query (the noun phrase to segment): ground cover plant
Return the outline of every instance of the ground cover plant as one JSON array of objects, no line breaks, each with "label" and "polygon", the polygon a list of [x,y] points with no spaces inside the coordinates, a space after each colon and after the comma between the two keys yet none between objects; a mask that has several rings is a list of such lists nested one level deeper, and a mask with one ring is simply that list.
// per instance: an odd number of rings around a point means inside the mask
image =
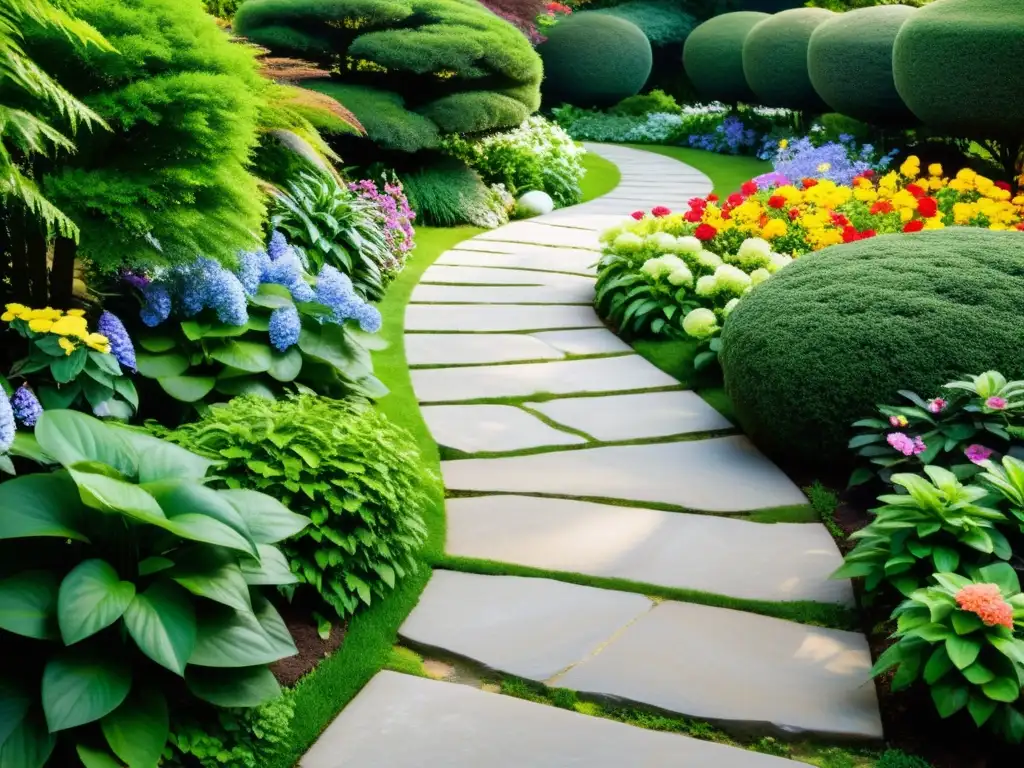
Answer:
[{"label": "ground cover plant", "polygon": [[495,228],[508,222],[515,200],[502,184],[486,185],[477,172],[457,160],[449,159],[434,166],[403,174],[401,178],[411,202],[427,225],[447,227],[469,224],[486,228]]}]

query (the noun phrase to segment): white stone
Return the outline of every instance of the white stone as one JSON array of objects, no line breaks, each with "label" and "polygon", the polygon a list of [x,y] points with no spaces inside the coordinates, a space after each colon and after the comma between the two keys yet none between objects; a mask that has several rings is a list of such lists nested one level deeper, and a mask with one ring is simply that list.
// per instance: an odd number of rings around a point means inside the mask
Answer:
[{"label": "white stone", "polygon": [[549,225],[536,220],[514,222],[481,234],[460,244],[466,246],[479,242],[499,241],[517,243],[539,244],[547,246],[561,246],[581,249],[600,250],[597,233],[578,229]]},{"label": "white stone", "polygon": [[594,266],[599,256],[593,252],[570,249],[542,249],[536,247],[494,242],[487,245],[492,246],[509,246],[511,250],[503,251],[470,250],[457,249],[446,252],[436,261],[435,265],[451,265],[516,268],[557,273],[567,273],[592,276],[595,271]]},{"label": "white stone", "polygon": [[510,332],[571,328],[603,327],[592,307],[577,305],[427,305],[411,304],[406,307],[405,324],[406,331]]},{"label": "white stone", "polygon": [[588,355],[633,352],[631,347],[605,328],[560,331],[535,332],[532,336],[555,348],[567,353],[577,355]]},{"label": "white stone", "polygon": [[555,429],[523,410],[513,405],[461,405],[427,406],[420,409],[434,440],[437,444],[469,453],[511,451],[536,447],[581,444],[587,442],[582,437]]},{"label": "white stone", "polygon": [[577,304],[592,305],[594,297],[594,283],[586,278],[581,278],[581,285],[512,286],[496,285],[473,286],[469,285],[434,285],[421,283],[414,288],[410,302],[417,303],[505,304]]},{"label": "white stone", "polygon": [[404,336],[405,357],[408,365],[467,365],[552,359],[562,359],[565,354],[532,336],[523,334],[419,333],[409,333]]},{"label": "white stone", "polygon": [[525,216],[537,216],[551,213],[554,209],[554,202],[549,194],[541,190],[533,190],[525,193],[519,197],[518,202],[519,211]]}]

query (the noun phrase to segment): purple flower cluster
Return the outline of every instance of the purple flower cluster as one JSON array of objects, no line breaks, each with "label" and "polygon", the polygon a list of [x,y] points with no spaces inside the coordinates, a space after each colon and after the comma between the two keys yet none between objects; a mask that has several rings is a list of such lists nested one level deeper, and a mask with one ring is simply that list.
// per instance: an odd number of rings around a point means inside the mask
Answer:
[{"label": "purple flower cluster", "polygon": [[108,311],[104,311],[100,316],[97,327],[98,332],[107,338],[110,343],[110,351],[122,366],[134,372],[136,368],[136,355],[133,343],[125,327],[118,317]]},{"label": "purple flower cluster", "polygon": [[27,386],[22,385],[15,393],[10,402],[13,415],[17,422],[26,427],[34,427],[43,411],[41,404],[34,394]]},{"label": "purple flower cluster", "polygon": [[150,283],[143,290],[144,305],[139,313],[144,324],[149,327],[156,327],[168,319],[172,309],[172,301],[169,287],[161,283]]},{"label": "purple flower cluster", "polygon": [[383,193],[379,190],[375,182],[369,178],[349,184],[349,189],[362,197],[375,203],[383,218],[385,238],[392,256],[390,268],[397,271],[403,264],[407,254],[414,246],[415,231],[412,224],[416,214],[411,208],[401,183],[396,179],[391,182],[385,180]]},{"label": "purple flower cluster", "polygon": [[306,302],[315,300],[314,292],[305,278],[306,272],[298,256],[289,246],[286,251],[282,252],[276,259],[272,255],[266,265],[261,278],[261,282],[281,285],[288,289],[295,301]]},{"label": "purple flower cluster", "polygon": [[854,178],[868,171],[881,171],[888,167],[896,151],[878,159],[874,147],[869,144],[858,146],[854,137],[843,133],[838,140],[816,145],[810,136],[792,140],[786,147],[778,149],[774,156],[775,173],[793,182],[806,178],[827,179],[840,185],[851,186]]},{"label": "purple flower cluster", "polygon": [[330,309],[332,322],[341,324],[350,319],[355,320],[363,331],[373,333],[380,329],[382,321],[379,311],[356,294],[350,278],[330,265],[324,265],[317,279],[316,300]]},{"label": "purple flower cluster", "polygon": [[207,308],[214,309],[220,322],[237,326],[246,324],[248,320],[247,298],[244,286],[236,275],[213,260],[200,257],[191,264],[173,267],[165,276],[147,286],[143,291],[145,303],[140,313],[141,318],[148,327],[155,327],[170,316],[173,304],[172,297],[177,297],[180,312],[188,318]]},{"label": "purple flower cluster", "polygon": [[12,447],[15,437],[16,428],[15,421],[15,417],[10,400],[3,388],[0,388],[0,454],[6,453]]},{"label": "purple flower cluster", "polygon": [[688,136],[688,146],[696,148],[719,153],[740,154],[743,150],[756,146],[758,139],[757,131],[749,128],[736,116],[728,116],[712,133],[692,135]]}]

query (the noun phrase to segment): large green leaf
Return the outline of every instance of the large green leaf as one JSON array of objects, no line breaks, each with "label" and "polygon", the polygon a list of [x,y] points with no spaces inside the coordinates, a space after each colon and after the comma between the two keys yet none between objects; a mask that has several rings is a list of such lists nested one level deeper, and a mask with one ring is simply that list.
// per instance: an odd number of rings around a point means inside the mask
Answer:
[{"label": "large green leaf", "polygon": [[137,595],[124,614],[125,623],[130,634],[142,652],[154,661],[179,675],[183,675],[185,666],[196,644],[196,619],[190,596],[184,589],[169,581],[158,581],[143,593]]},{"label": "large green leaf", "polygon": [[122,650],[114,646],[103,656],[75,648],[64,649],[53,656],[44,669],[42,685],[42,702],[49,730],[53,732],[96,721],[113,711],[124,701],[131,685],[130,663]]},{"label": "large green leaf", "polygon": [[167,530],[184,539],[227,547],[249,555],[255,555],[255,545],[248,539],[230,527],[207,515],[190,513],[176,516],[173,520],[169,520],[162,526]]},{"label": "large green leaf", "polygon": [[242,611],[252,610],[247,583],[237,562],[237,556],[229,553],[219,553],[210,547],[203,546],[194,548],[176,555],[176,564],[166,575],[191,593]]},{"label": "large green leaf", "polygon": [[71,353],[53,360],[50,365],[50,372],[56,382],[60,384],[66,384],[72,381],[83,369],[88,359],[88,350],[84,347],[80,347]]},{"label": "large green leaf", "polygon": [[[184,481],[164,481],[145,485],[146,489],[153,495],[168,518],[175,524],[184,518],[193,519],[202,515],[220,523],[235,533],[244,543],[244,550],[256,555],[256,543],[244,517],[228,499],[220,492],[192,482]],[[220,541],[212,541],[209,543],[223,543]]]},{"label": "large green leaf", "polygon": [[930,691],[932,698],[940,717],[947,718],[954,714],[967,705],[969,697],[968,688],[964,685],[936,685],[931,687]]},{"label": "large green leaf", "polygon": [[975,639],[967,636],[951,635],[945,639],[945,646],[950,658],[958,669],[962,670],[974,663],[980,652],[983,638]]},{"label": "large green leaf", "polygon": [[41,448],[58,462],[66,467],[82,462],[93,461],[109,465],[124,476],[134,476],[137,471],[137,456],[128,443],[123,439],[121,430],[105,424],[99,420],[78,411],[60,410],[56,411],[46,411],[40,416],[35,428],[35,434]]},{"label": "large green leaf", "polygon": [[293,381],[301,371],[303,359],[300,350],[293,345],[284,352],[274,352],[272,356],[272,363],[268,371],[269,375],[276,380],[285,383]]},{"label": "large green leaf", "polygon": [[244,373],[242,377],[234,377],[226,379],[219,379],[215,388],[217,392],[231,396],[254,395],[270,400],[275,400],[276,396],[273,390],[265,383]]},{"label": "large green leaf", "polygon": [[232,668],[188,667],[185,678],[189,690],[199,698],[220,707],[251,707],[258,706],[280,695],[280,688],[272,672],[264,665],[248,667]]},{"label": "large green leaf", "polygon": [[[9,723],[12,727],[5,739],[0,739],[0,768],[42,768],[47,762],[56,744],[56,736],[48,732],[44,716],[37,706],[25,708],[15,720]],[[0,717],[5,716],[8,711],[0,692]]]},{"label": "large green leaf", "polygon": [[1010,703],[1014,702],[1020,697],[1021,691],[1021,687],[1020,682],[1016,679],[1008,677],[1000,677],[983,685],[982,688],[983,693],[989,698],[996,701]]},{"label": "large green leaf", "polygon": [[58,582],[56,575],[47,571],[38,570],[23,572],[0,581],[0,628],[27,637],[38,639],[50,639],[57,636],[55,622]]},{"label": "large green leaf", "polygon": [[93,748],[86,745],[77,745],[76,750],[79,758],[85,768],[123,768],[123,764],[105,751]]},{"label": "large green leaf", "polygon": [[8,737],[23,721],[28,714],[34,698],[27,687],[17,685],[11,681],[0,679],[0,746]]},{"label": "large green leaf", "polygon": [[143,352],[137,352],[137,371],[143,376],[156,379],[179,376],[189,369],[189,362],[186,355],[176,352],[161,354],[151,354]]},{"label": "large green leaf", "polygon": [[120,580],[114,568],[102,559],[90,559],[81,563],[69,572],[60,584],[57,611],[60,629],[65,645],[71,645],[94,634],[117,621],[123,614],[135,596],[135,587],[133,583]]},{"label": "large green leaf", "polygon": [[141,484],[164,480],[195,480],[200,481],[205,478],[207,472],[215,463],[168,441],[130,429],[123,429],[123,436],[137,452],[139,459],[138,479]]},{"label": "large green leaf", "polygon": [[191,376],[176,376],[172,377],[164,377],[157,380],[162,389],[170,396],[182,402],[195,402],[201,400],[214,388],[217,380],[213,377]]},{"label": "large green leaf", "polygon": [[263,373],[270,369],[272,362],[272,351],[270,345],[249,341],[229,341],[222,346],[210,352],[210,357],[225,365],[251,373]]},{"label": "large green leaf", "polygon": [[220,491],[219,494],[229,502],[244,519],[255,543],[272,544],[295,535],[306,527],[310,522],[307,517],[293,513],[279,501],[266,494],[250,490],[237,489]]},{"label": "large green leaf", "polygon": [[69,474],[62,472],[33,474],[5,481],[0,484],[0,539],[39,537],[56,537],[89,542],[88,537],[82,532],[83,522],[90,511],[81,503],[77,486]]},{"label": "large green leaf", "polygon": [[162,525],[165,521],[165,515],[156,500],[140,486],[98,474],[71,469],[70,473],[78,486],[81,499],[86,505],[104,512],[121,514],[141,522],[157,525]]},{"label": "large green leaf", "polygon": [[102,719],[100,724],[105,738],[112,751],[131,768],[156,768],[169,735],[169,719],[167,702],[163,694],[156,688],[134,686],[131,694],[120,707]]},{"label": "large green leaf", "polygon": [[257,563],[254,559],[243,558],[241,562],[241,572],[247,584],[252,585],[280,585],[296,583],[299,579],[291,570],[287,559],[276,547],[266,544],[257,544],[260,559]]},{"label": "large green leaf", "polygon": [[299,348],[304,354],[315,358],[332,366],[343,373],[349,373],[360,366],[358,351],[346,336],[342,327],[334,324],[327,324],[304,327],[300,333],[298,344]]},{"label": "large green leaf", "polygon": [[298,653],[288,630],[280,616],[270,602],[257,593],[252,594],[254,613],[244,612],[217,605],[205,606],[200,616],[197,642],[189,663],[200,666],[221,667],[244,667],[270,663]]}]

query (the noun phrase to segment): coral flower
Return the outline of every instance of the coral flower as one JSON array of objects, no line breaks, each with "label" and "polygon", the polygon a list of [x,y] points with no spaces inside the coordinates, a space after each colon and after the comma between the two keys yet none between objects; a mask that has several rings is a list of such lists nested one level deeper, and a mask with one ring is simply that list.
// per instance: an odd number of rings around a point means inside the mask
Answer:
[{"label": "coral flower", "polygon": [[804,189],[808,189],[817,185],[818,181],[812,178],[803,178],[802,183]]},{"label": "coral flower", "polygon": [[738,206],[744,202],[744,198],[740,193],[735,193],[728,196],[727,200],[727,204],[732,207]]},{"label": "coral flower", "polygon": [[698,226],[694,232],[694,236],[703,241],[708,241],[714,238],[717,234],[717,229],[707,223],[703,223]]},{"label": "coral flower", "polygon": [[655,206],[651,211],[652,215],[657,218],[661,218],[667,216],[671,214],[671,210],[664,206]]},{"label": "coral flower", "polygon": [[938,203],[936,199],[931,197],[924,197],[918,200],[917,209],[920,214],[926,218],[930,218],[935,216],[938,210]]},{"label": "coral flower", "polygon": [[920,220],[911,220],[906,223],[903,229],[903,232],[908,233],[918,232],[922,230],[924,226],[924,222]]},{"label": "coral flower", "polygon": [[800,212],[798,208],[791,208],[789,211],[789,217],[792,221],[796,219],[800,216]]},{"label": "coral flower", "polygon": [[1013,616],[1013,608],[1003,597],[997,584],[969,584],[961,589],[955,596],[958,607],[963,611],[972,613],[978,616],[986,626],[1003,626],[1012,630],[1014,625]]},{"label": "coral flower", "polygon": [[638,220],[642,220],[645,215],[645,211],[633,211],[630,215],[633,219]]},{"label": "coral flower", "polygon": [[893,204],[887,200],[882,200],[874,203],[869,212],[874,215],[890,213],[894,211]]}]

